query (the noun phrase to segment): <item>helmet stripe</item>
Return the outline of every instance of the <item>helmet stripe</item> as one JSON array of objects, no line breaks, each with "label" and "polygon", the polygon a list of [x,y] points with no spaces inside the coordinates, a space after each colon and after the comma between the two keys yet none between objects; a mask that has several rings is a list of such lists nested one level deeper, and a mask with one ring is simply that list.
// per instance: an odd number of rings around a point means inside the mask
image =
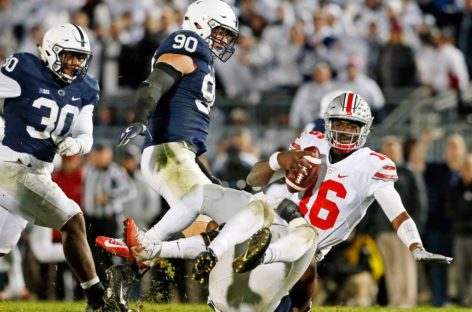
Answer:
[{"label": "helmet stripe", "polygon": [[356,95],[354,93],[350,92],[349,91],[346,95],[346,101],[345,108],[346,112],[348,115],[352,115],[352,110],[354,102],[355,104],[355,99]]},{"label": "helmet stripe", "polygon": [[80,36],[80,40],[79,42],[81,43],[81,47],[85,47],[85,43],[86,43],[84,35],[81,29],[81,28],[74,24],[72,24],[78,31]]}]

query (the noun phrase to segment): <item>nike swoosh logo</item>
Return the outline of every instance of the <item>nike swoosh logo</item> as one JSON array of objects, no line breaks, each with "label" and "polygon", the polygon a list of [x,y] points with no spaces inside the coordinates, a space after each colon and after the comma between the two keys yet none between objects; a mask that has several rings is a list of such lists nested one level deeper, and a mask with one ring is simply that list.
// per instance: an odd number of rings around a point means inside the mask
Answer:
[{"label": "nike swoosh logo", "polygon": [[72,100],[73,101],[77,101],[81,99],[80,97],[74,97],[73,95]]},{"label": "nike swoosh logo", "polygon": [[343,178],[348,177],[348,175],[344,175],[338,174],[338,178],[341,178],[339,179]]},{"label": "nike swoosh logo", "polygon": [[113,248],[119,248],[128,249],[128,247],[123,245],[111,243],[110,241],[105,241],[104,244],[106,247]]}]

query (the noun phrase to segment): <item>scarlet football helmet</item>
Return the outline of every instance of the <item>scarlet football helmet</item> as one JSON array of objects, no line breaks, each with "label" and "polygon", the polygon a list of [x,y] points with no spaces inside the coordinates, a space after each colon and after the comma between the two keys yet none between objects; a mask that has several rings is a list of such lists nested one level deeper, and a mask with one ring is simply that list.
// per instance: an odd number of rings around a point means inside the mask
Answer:
[{"label": "scarlet football helmet", "polygon": [[[234,45],[239,33],[238,30],[238,20],[232,8],[226,3],[220,0],[198,0],[189,5],[185,14],[182,26],[183,30],[189,30],[195,32],[206,41],[213,54],[225,63],[231,57],[235,50]],[[225,32],[216,34],[217,27]]]},{"label": "scarlet football helmet", "polygon": [[[356,150],[364,145],[371,128],[373,119],[369,105],[360,95],[349,91],[341,94],[334,98],[328,105],[324,114],[325,128],[325,134],[330,146],[346,153]],[[359,123],[361,128],[359,133],[355,133],[333,130],[332,125],[332,121],[336,119],[347,120]],[[350,143],[340,142],[339,137],[341,135],[348,135],[352,138]]]}]

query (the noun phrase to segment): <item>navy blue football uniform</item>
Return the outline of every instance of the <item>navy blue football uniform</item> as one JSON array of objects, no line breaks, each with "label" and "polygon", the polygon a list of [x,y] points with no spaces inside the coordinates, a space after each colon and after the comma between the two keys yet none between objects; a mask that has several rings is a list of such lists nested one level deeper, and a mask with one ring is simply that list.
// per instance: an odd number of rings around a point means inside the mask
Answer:
[{"label": "navy blue football uniform", "polygon": [[97,81],[88,75],[69,84],[61,84],[54,78],[44,62],[32,54],[26,53],[19,53],[11,56],[1,69],[2,74],[7,76],[16,81],[21,89],[21,95],[14,98],[6,98],[4,104],[5,134],[3,144],[15,151],[32,155],[41,161],[52,162],[56,151],[57,145],[63,138],[69,134],[74,121],[78,115],[82,106],[89,105],[95,105],[99,99],[99,89]]},{"label": "navy blue football uniform", "polygon": [[163,54],[170,53],[187,55],[193,58],[197,65],[197,69],[193,72],[180,78],[171,89],[162,96],[158,103],[157,107],[148,120],[148,127],[152,136],[152,140],[146,139],[144,147],[168,142],[185,141],[195,146],[197,156],[206,151],[206,138],[208,134],[209,120],[209,113],[215,99],[215,75],[212,54],[206,42],[197,34],[191,31],[180,30],[170,35],[155,52],[153,59],[153,63]]}]

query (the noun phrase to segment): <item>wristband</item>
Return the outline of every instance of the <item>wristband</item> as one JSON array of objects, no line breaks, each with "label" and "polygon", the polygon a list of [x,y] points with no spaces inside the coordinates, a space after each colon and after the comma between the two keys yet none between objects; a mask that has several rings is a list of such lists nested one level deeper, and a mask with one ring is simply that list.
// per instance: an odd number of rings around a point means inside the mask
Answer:
[{"label": "wristband", "polygon": [[269,159],[269,166],[273,171],[277,171],[281,168],[279,164],[277,159],[278,155],[281,152],[276,152],[272,154]]},{"label": "wristband", "polygon": [[397,231],[397,234],[400,239],[407,248],[410,248],[411,244],[418,243],[422,245],[421,237],[420,236],[415,223],[414,222],[411,218],[410,218],[402,222]]}]

